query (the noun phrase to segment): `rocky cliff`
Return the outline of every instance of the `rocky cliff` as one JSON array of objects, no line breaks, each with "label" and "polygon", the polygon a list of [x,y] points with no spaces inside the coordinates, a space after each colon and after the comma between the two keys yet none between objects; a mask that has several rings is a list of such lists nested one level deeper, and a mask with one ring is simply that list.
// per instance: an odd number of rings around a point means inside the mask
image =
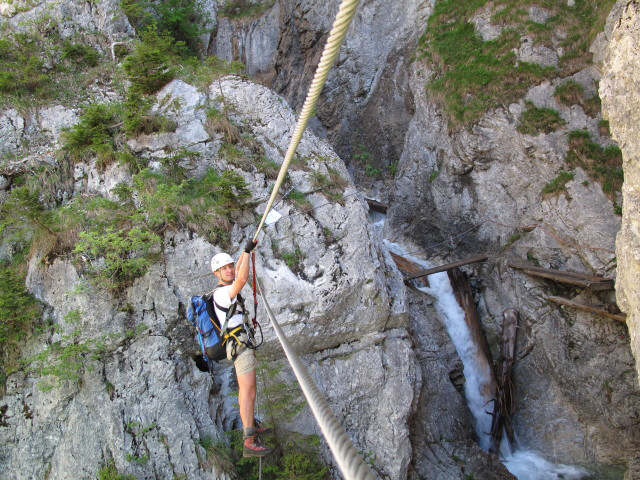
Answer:
[{"label": "rocky cliff", "polygon": [[[391,2],[376,0],[362,3],[325,90],[288,180],[289,195],[275,207],[285,216],[261,237],[257,265],[277,316],[325,392],[338,417],[381,478],[511,478],[502,465],[475,445],[473,423],[462,392],[463,369],[429,296],[406,289],[377,233],[369,229],[360,190],[390,204],[382,237],[412,247],[417,255],[436,262],[454,261],[472,253],[490,253],[490,262],[468,269],[489,347],[497,357],[501,312],[511,306],[521,313],[514,382],[516,403],[514,422],[521,448],[537,450],[553,461],[586,465],[599,478],[635,478],[640,397],[628,339],[635,341],[631,249],[614,245],[615,236],[633,242],[633,110],[631,52],[633,2],[620,2],[603,38],[593,43],[597,58],[606,58],[602,74],[589,63],[585,47],[574,39],[592,37],[574,17],[574,2],[552,7],[529,4],[519,11],[495,1],[455,13],[432,1]],[[20,345],[26,360],[45,350],[54,366],[61,358],[52,347],[80,346],[81,368],[52,390],[44,391],[38,370],[24,365],[8,377],[0,408],[0,454],[3,478],[91,478],[108,465],[139,478],[228,478],[235,472],[224,460],[225,432],[240,426],[232,400],[233,372],[223,364],[213,378],[198,368],[197,353],[183,310],[189,295],[212,288],[207,260],[225,244],[234,253],[260,214],[303,98],[339,2],[206,2],[207,33],[200,33],[200,51],[245,63],[247,72],[278,93],[239,77],[183,76],[152,94],[147,118],[164,118],[165,131],[138,131],[125,140],[130,156],[109,164],[102,149],[75,160],[70,168],[58,154],[61,129],[83,122],[87,111],[75,102],[49,101],[27,108],[9,103],[0,116],[3,200],[42,167],[69,168],[65,182],[51,175],[52,188],[39,190],[51,207],[97,197],[119,201],[123,182],[136,192],[131,202],[149,215],[162,213],[153,185],[169,172],[195,187],[210,171],[235,173],[250,189],[250,197],[222,212],[221,230],[204,231],[186,216],[198,206],[186,205],[152,225],[159,239],[146,272],[114,292],[85,282],[103,259],[66,250],[45,256],[33,249],[26,284],[45,305],[44,332]],[[97,103],[127,101],[118,64],[134,47],[135,28],[114,2],[97,2],[86,8],[72,1],[59,3],[36,28],[73,40],[81,33],[112,65],[79,93]],[[477,105],[478,91],[471,89],[452,104],[437,82],[452,77],[436,34],[437,25],[454,25],[470,45],[489,48],[510,67],[484,89],[497,96],[484,110]],[[591,314],[556,307],[546,299],[555,294],[593,305],[614,303],[612,292],[595,293],[526,276],[507,265],[517,261],[617,278],[618,303],[629,315],[629,327]],[[265,325],[264,360],[278,367],[262,394],[293,384],[269,325]],[[38,18],[45,5],[2,6],[11,32],[23,31]],[[278,425],[289,435],[319,433],[307,410]],[[625,188],[620,192],[617,140],[625,162]],[[597,99],[598,85],[614,138],[610,139]],[[13,240],[2,243],[2,258],[13,256],[18,246]],[[590,21],[606,17],[589,3]],[[332,466],[328,449],[320,447],[320,455]],[[167,183],[166,195],[180,194]],[[261,414],[270,407],[262,395]],[[288,403],[300,403],[296,390]]]},{"label": "rocky cliff", "polygon": [[640,272],[639,254],[640,238],[638,227],[638,152],[640,151],[638,143],[638,107],[640,100],[640,80],[638,76],[638,57],[640,25],[639,8],[637,2],[618,2],[608,21],[604,35],[607,45],[601,65],[603,77],[600,83],[600,95],[603,101],[603,114],[610,121],[613,138],[619,143],[623,153],[625,180],[623,191],[623,217],[622,226],[616,241],[616,252],[618,260],[616,283],[616,291],[618,302],[622,310],[626,312],[632,350],[636,359],[636,370],[640,373],[640,346],[638,319],[640,293],[637,279]]}]

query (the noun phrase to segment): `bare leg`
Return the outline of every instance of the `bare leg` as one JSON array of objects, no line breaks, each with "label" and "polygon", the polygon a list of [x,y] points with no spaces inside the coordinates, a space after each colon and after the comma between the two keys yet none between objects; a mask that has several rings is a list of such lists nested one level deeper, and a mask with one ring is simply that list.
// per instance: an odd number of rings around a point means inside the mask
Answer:
[{"label": "bare leg", "polygon": [[239,390],[238,395],[239,410],[243,428],[250,428],[254,427],[254,406],[256,398],[256,371],[254,370],[247,374],[237,377]]}]

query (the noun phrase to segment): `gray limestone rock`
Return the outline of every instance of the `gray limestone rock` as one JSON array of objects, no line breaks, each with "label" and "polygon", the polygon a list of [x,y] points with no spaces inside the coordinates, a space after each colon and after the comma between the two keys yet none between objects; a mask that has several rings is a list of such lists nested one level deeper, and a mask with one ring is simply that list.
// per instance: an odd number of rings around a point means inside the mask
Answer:
[{"label": "gray limestone rock", "polygon": [[556,51],[543,45],[536,44],[533,38],[528,36],[521,37],[521,43],[516,53],[518,61],[533,63],[545,67],[554,66],[554,67],[558,65],[558,55]]},{"label": "gray limestone rock", "polygon": [[636,370],[640,373],[640,289],[638,279],[640,271],[640,219],[638,215],[640,204],[638,185],[640,181],[640,170],[638,163],[640,148],[638,133],[640,102],[639,38],[640,32],[640,7],[637,2],[621,1],[616,4],[615,13],[609,17],[605,31],[608,37],[608,45],[601,68],[603,76],[600,86],[600,95],[602,99],[604,116],[609,121],[613,138],[619,143],[623,156],[623,167],[625,178],[623,189],[623,211],[622,228],[617,238],[616,249],[618,266],[616,288],[617,299],[622,310],[626,312],[632,350],[636,359]]},{"label": "gray limestone rock", "polygon": [[491,17],[497,12],[490,5],[475,14],[472,18],[472,22],[474,25],[475,29],[482,38],[483,41],[491,41],[497,39],[502,32],[503,27],[491,24]]},{"label": "gray limestone rock", "polygon": [[25,125],[25,119],[14,109],[10,109],[0,113],[0,154],[15,153],[19,150],[21,140],[23,137]]}]

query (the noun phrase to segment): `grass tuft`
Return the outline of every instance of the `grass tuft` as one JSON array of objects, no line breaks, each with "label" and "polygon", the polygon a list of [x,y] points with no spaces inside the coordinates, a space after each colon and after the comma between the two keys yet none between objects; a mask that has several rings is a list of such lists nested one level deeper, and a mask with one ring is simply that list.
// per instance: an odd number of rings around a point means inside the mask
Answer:
[{"label": "grass tuft", "polygon": [[538,135],[542,133],[551,133],[566,124],[555,109],[536,107],[531,101],[525,101],[526,109],[522,114],[517,129],[520,133],[531,135]]}]

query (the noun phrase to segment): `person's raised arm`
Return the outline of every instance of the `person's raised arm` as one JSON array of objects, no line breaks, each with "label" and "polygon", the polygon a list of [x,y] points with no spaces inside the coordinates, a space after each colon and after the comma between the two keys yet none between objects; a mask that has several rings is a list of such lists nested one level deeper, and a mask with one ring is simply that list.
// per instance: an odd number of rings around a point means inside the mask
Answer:
[{"label": "person's raised arm", "polygon": [[236,274],[234,282],[231,285],[229,292],[230,299],[233,299],[242,289],[248,280],[249,276],[249,257],[250,253],[255,247],[258,244],[251,239],[246,242],[245,248],[236,265]]}]

